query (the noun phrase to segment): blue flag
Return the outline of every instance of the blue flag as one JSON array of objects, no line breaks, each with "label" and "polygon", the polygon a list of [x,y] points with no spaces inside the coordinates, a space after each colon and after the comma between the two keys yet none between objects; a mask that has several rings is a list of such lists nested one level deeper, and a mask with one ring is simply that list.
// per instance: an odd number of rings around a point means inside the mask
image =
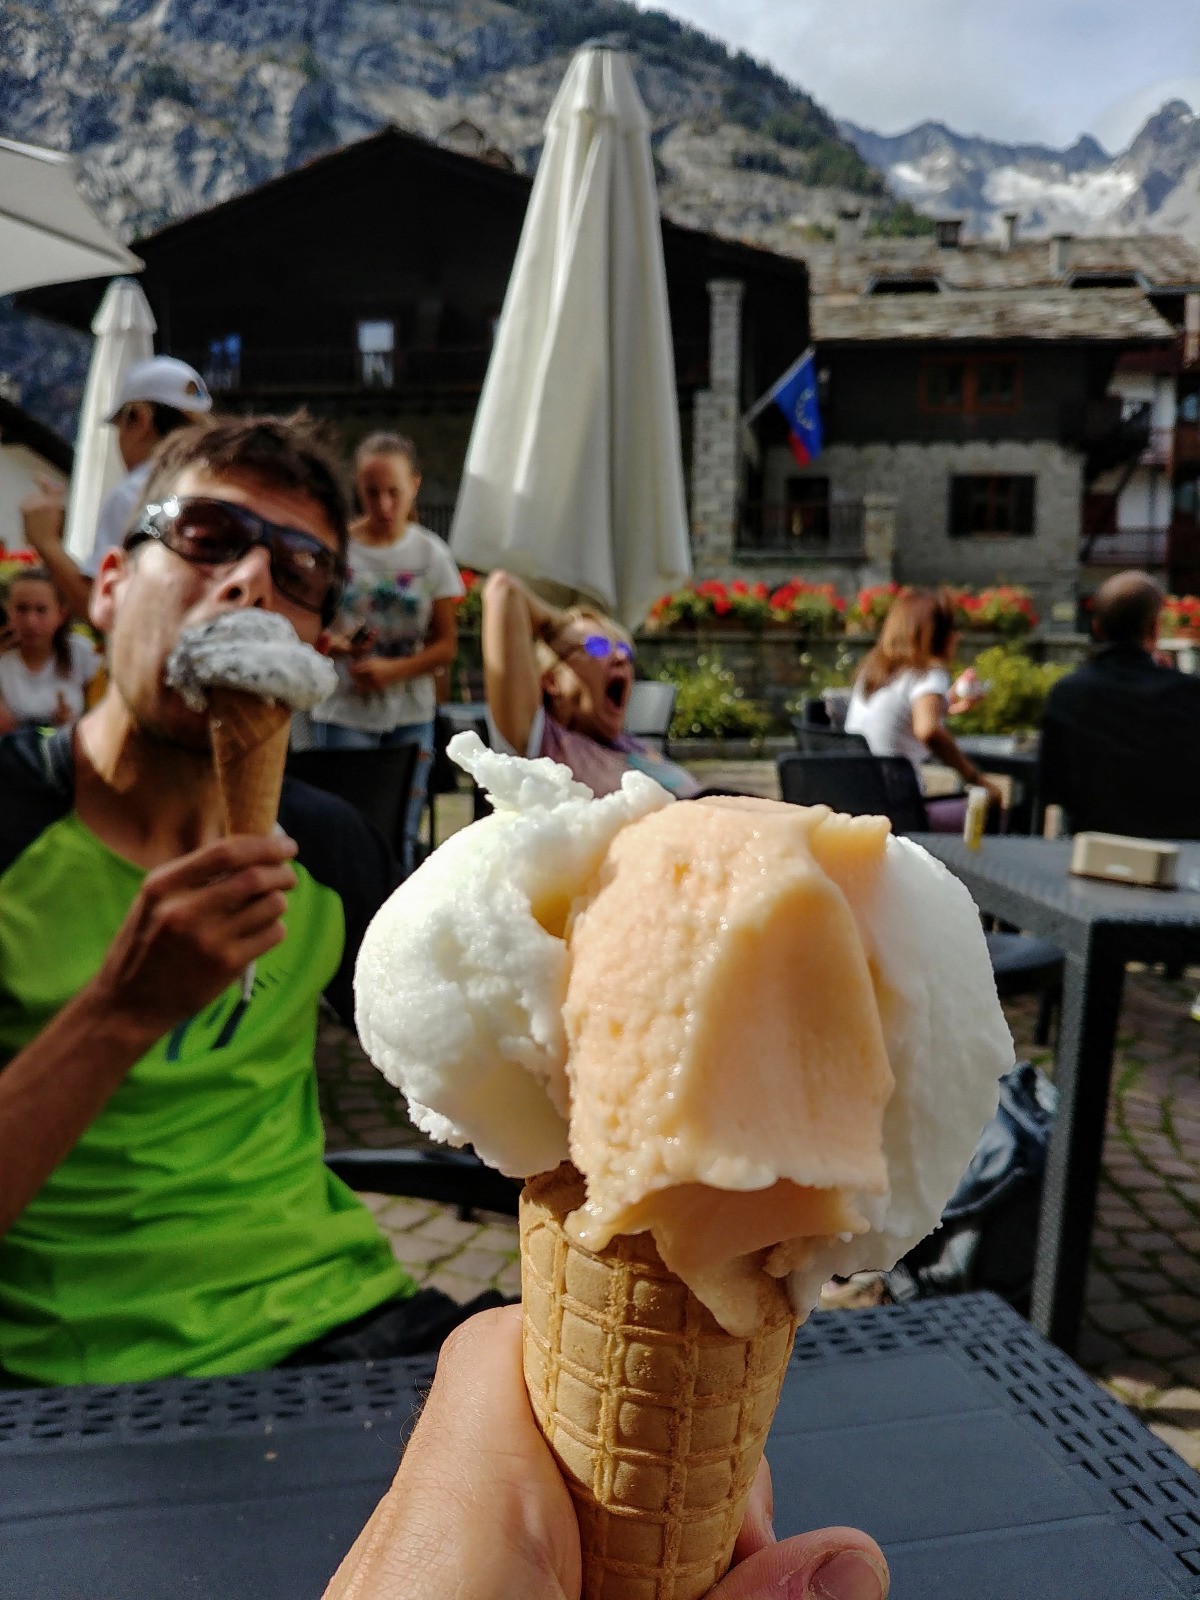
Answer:
[{"label": "blue flag", "polygon": [[784,375],[771,392],[771,398],[783,413],[789,427],[789,442],[797,462],[803,467],[820,455],[823,442],[822,429],[817,400],[817,379],[814,350],[810,349]]}]

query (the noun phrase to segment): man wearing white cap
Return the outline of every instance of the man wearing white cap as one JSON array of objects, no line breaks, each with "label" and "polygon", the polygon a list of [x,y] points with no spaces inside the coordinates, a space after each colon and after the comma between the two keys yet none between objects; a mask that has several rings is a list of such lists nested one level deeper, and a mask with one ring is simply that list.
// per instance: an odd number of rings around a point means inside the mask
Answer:
[{"label": "man wearing white cap", "polygon": [[99,511],[91,554],[80,568],[63,547],[64,505],[59,491],[47,489],[22,504],[26,541],[39,553],[66,604],[77,616],[86,617],[92,580],[107,549],[120,547],[125,533],[141,503],[154,452],[165,437],[212,410],[212,397],[199,374],[188,364],[173,357],[160,355],[131,365],[122,378],[109,423],[116,428],[119,451],[127,471],[125,477],[108,493]]}]

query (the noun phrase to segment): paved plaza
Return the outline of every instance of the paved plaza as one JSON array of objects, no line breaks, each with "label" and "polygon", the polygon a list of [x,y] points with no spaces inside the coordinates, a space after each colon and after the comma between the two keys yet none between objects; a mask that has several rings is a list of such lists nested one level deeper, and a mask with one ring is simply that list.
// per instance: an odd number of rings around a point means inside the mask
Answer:
[{"label": "paved plaza", "polygon": [[[1200,985],[1200,970],[1177,982],[1135,967],[1128,975],[1115,1067],[1080,1361],[1190,1463],[1200,1468],[1200,1026],[1188,1013]],[[369,1196],[400,1261],[420,1284],[433,1284],[461,1301],[492,1285],[507,1294],[519,1295],[516,1225],[511,1219],[483,1214],[463,1221],[453,1209],[407,1199]],[[352,1036],[329,1018],[323,1023],[317,1056],[322,1105],[330,1147],[420,1145],[424,1140],[407,1120],[402,1100],[366,1061]],[[1036,1001],[1019,999],[1005,1004],[1020,1058],[1036,1060],[1052,1071],[1051,1055],[1033,1044]],[[704,782],[771,793],[774,770],[760,764],[705,770]],[[439,834],[466,820],[461,796],[442,804]]]}]

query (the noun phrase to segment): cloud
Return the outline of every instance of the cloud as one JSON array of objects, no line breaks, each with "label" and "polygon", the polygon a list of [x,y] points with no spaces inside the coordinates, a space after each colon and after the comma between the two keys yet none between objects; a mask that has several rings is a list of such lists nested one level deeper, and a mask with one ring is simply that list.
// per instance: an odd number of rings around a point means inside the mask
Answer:
[{"label": "cloud", "polygon": [[845,0],[703,0],[667,0],[658,6],[638,1],[642,9],[663,9],[770,63],[835,114],[882,132],[897,132],[927,119],[944,121],[958,131],[1018,142],[1069,143],[1083,130],[1103,127],[1105,138],[1127,143],[1141,108],[1152,111],[1150,86],[1200,79],[1200,36],[1193,0],[1139,0],[1134,24],[1129,0]]}]

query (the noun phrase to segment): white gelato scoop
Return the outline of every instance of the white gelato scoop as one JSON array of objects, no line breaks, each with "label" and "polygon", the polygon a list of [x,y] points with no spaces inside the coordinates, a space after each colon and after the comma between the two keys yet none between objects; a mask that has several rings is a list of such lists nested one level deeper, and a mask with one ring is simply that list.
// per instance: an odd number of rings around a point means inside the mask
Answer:
[{"label": "white gelato scoop", "polygon": [[587,1181],[587,1201],[566,1224],[579,1243],[599,1251],[615,1233],[650,1231],[663,1259],[732,1334],[752,1329],[771,1280],[786,1279],[798,1314],[806,1315],[830,1274],[888,1267],[934,1228],[997,1102],[997,1080],[1014,1059],[978,916],[965,888],[913,842],[890,837],[886,821],[759,801],[671,803],[654,783],[630,773],[619,793],[594,801],[564,768],[487,753],[474,735],[459,735],[450,753],[494,793],[497,814],[459,833],[395,893],[366,932],[356,974],[358,1031],[373,1062],[406,1093],[416,1122],[437,1139],[466,1144],[509,1175],[530,1176],[569,1156]]},{"label": "white gelato scoop", "polygon": [[257,608],[245,608],[221,613],[209,621],[183,631],[167,662],[166,681],[193,711],[205,711],[208,706],[208,689],[222,688],[244,693],[300,711],[311,709],[335,692],[338,677],[331,662],[302,640],[284,616]]}]

